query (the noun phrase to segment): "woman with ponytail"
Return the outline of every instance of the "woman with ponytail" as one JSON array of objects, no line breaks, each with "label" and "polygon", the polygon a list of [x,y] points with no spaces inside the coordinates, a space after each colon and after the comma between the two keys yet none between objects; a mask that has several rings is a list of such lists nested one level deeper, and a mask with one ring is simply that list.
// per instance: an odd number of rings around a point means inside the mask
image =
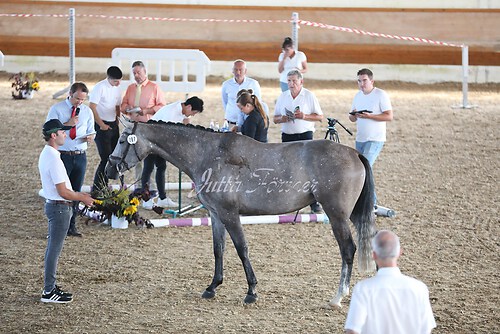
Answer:
[{"label": "woman with ponytail", "polygon": [[260,101],[256,95],[254,95],[252,89],[241,89],[237,95],[237,105],[242,112],[247,116],[241,128],[242,134],[261,142],[267,142],[267,135],[269,124],[269,120]]}]

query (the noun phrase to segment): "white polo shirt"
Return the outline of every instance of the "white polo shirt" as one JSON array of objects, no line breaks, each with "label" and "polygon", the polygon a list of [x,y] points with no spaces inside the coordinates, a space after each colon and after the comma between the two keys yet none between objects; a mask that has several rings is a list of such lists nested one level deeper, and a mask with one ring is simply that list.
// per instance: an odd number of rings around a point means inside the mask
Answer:
[{"label": "white polo shirt", "polygon": [[116,121],[116,107],[121,105],[121,92],[119,86],[113,86],[109,83],[108,79],[104,79],[96,84],[90,94],[89,99],[90,104],[95,102],[98,115],[103,121],[112,122]]},{"label": "white polo shirt", "polygon": [[46,199],[53,200],[66,200],[57,193],[56,185],[64,182],[67,189],[72,189],[71,183],[70,181],[63,163],[60,157],[60,152],[54,148],[46,144],[39,157],[39,161],[38,166],[42,184],[43,195]]},{"label": "white polo shirt", "polygon": [[[313,114],[324,115],[317,99],[313,93],[303,87],[298,95],[294,100],[289,89],[282,93],[278,98],[276,103],[274,116],[286,116],[286,110],[293,112],[297,105],[304,114]],[[315,122],[299,119],[295,119],[294,122],[290,121],[285,123],[281,123],[282,132],[288,134],[297,134],[315,130]]]},{"label": "white polo shirt", "polygon": [[349,329],[361,334],[399,334],[403,333],[422,334],[429,334],[436,325],[432,311],[427,287],[423,282],[402,274],[397,266],[388,268],[380,268],[374,277],[361,281],[354,288],[346,321],[345,329]]}]

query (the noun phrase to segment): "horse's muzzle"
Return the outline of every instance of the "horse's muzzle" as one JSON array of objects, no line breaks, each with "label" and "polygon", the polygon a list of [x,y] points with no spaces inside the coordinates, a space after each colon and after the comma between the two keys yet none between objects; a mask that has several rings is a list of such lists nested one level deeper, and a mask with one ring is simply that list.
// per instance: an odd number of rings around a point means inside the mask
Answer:
[{"label": "horse's muzzle", "polygon": [[120,177],[122,173],[120,169],[120,164],[119,164],[115,162],[110,158],[109,158],[105,168],[105,172],[106,176],[110,179],[118,179],[119,175]]}]

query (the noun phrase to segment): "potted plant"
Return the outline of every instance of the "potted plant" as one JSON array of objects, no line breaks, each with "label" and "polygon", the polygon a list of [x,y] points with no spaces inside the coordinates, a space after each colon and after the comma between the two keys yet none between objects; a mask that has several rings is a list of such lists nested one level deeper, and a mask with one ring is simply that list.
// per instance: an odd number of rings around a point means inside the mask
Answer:
[{"label": "potted plant", "polygon": [[12,75],[9,80],[13,80],[12,87],[13,88],[12,95],[13,99],[30,99],[34,97],[34,92],[39,90],[40,88],[39,82],[34,72],[27,73],[19,72],[19,73]]},{"label": "potted plant", "polygon": [[88,210],[101,212],[106,219],[111,222],[112,227],[117,228],[127,228],[129,223],[134,222],[138,226],[145,226],[149,228],[153,226],[150,221],[141,217],[138,213],[138,206],[143,195],[137,192],[132,192],[128,189],[124,188],[117,190],[111,190],[107,187],[102,187],[93,197],[95,198],[93,207],[88,208]]}]

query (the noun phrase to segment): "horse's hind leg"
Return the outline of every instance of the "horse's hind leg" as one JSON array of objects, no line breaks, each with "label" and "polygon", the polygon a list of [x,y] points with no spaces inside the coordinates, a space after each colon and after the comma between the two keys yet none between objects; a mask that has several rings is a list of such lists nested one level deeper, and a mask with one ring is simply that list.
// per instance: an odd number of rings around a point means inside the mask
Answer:
[{"label": "horse's hind leg", "polygon": [[332,229],[339,246],[342,259],[342,264],[341,275],[337,295],[329,301],[329,305],[339,308],[341,307],[341,300],[349,293],[349,289],[354,257],[356,250],[356,246],[353,240],[349,227],[349,221],[347,217],[342,217],[336,216],[332,211],[330,214],[331,209],[325,208],[330,220]]},{"label": "horse's hind leg", "polygon": [[257,281],[249,258],[247,242],[245,238],[243,228],[240,221],[239,215],[237,214],[228,213],[222,220],[232,240],[243,266],[247,280],[248,286],[247,294],[244,300],[245,305],[246,304],[256,303],[257,299],[256,289]]},{"label": "horse's hind leg", "polygon": [[220,221],[217,215],[212,213],[211,215],[212,227],[213,246],[215,262],[215,267],[213,279],[211,283],[202,294],[202,298],[206,299],[210,299],[215,297],[216,293],[216,288],[223,283],[223,259],[225,248],[226,231],[224,225]]}]

